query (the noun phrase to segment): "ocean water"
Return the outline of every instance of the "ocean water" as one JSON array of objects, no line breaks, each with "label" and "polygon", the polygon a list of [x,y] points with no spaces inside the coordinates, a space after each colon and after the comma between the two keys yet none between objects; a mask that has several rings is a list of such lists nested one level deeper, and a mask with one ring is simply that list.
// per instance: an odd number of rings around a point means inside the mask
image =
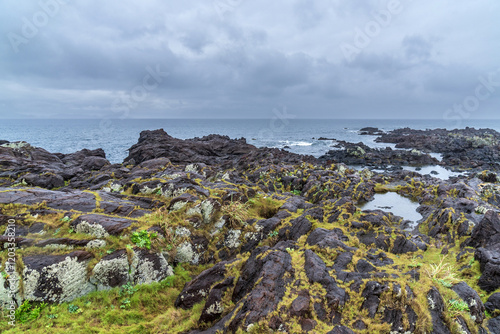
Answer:
[{"label": "ocean water", "polygon": [[[52,152],[71,153],[84,148],[92,149],[103,148],[110,162],[119,163],[128,155],[128,149],[137,142],[141,131],[158,129],[162,128],[171,136],[183,139],[198,137],[214,133],[228,136],[232,138],[246,138],[247,142],[258,147],[270,147],[285,148],[290,151],[301,154],[310,154],[317,157],[327,152],[335,142],[330,140],[324,141],[316,140],[321,137],[354,142],[362,142],[372,147],[384,147],[393,145],[374,143],[375,136],[361,136],[357,133],[362,127],[373,126],[386,131],[403,127],[419,129],[444,128],[453,129],[455,124],[442,120],[375,120],[293,119],[281,120],[276,118],[272,119],[151,119],[65,120],[0,120],[0,139],[11,141],[24,141]],[[461,127],[491,128],[500,131],[500,120],[463,120]]]}]

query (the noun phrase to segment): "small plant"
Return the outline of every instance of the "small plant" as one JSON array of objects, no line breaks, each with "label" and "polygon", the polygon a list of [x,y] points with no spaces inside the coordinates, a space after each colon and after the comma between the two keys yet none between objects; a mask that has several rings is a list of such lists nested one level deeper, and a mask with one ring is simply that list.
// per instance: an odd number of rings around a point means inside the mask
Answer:
[{"label": "small plant", "polygon": [[120,297],[125,296],[130,296],[134,294],[134,293],[139,290],[129,283],[128,281],[128,283],[120,287],[119,294]]},{"label": "small plant", "polygon": [[301,194],[301,191],[299,190],[292,190],[292,194],[298,196],[302,195]]},{"label": "small plant", "polygon": [[72,221],[71,220],[71,218],[67,216],[64,217],[60,220],[65,223]]},{"label": "small plant", "polygon": [[278,236],[278,231],[274,230],[274,231],[269,232],[268,237],[271,238]]},{"label": "small plant", "polygon": [[458,281],[457,276],[454,269],[450,264],[446,264],[444,261],[446,258],[446,256],[443,256],[438,264],[429,264],[425,269],[425,271],[429,277],[434,280],[439,282],[441,280],[447,282],[449,285]]},{"label": "small plant", "polygon": [[294,251],[295,249],[287,247],[286,250],[286,251],[290,253]]},{"label": "small plant", "polygon": [[121,309],[125,309],[130,307],[130,304],[131,302],[129,298],[127,298],[123,300],[121,305],[120,306]]},{"label": "small plant", "polygon": [[80,309],[79,306],[73,304],[69,304],[67,310],[68,308],[68,312],[74,314],[81,313],[84,311]]},{"label": "small plant", "polygon": [[442,279],[438,279],[437,282],[441,284],[443,286],[447,288],[452,288],[453,286],[453,284],[447,281]]},{"label": "small plant", "polygon": [[70,228],[68,232],[70,233],[70,234],[75,232],[73,228]]},{"label": "small plant", "polygon": [[130,297],[139,289],[136,288],[128,282],[128,283],[120,287],[119,294],[120,297],[127,297],[121,301],[120,309],[125,309],[130,307],[131,303]]},{"label": "small plant", "polygon": [[116,250],[113,248],[110,249],[106,251],[107,254],[111,254]]},{"label": "small plant", "polygon": [[46,303],[42,303],[38,305],[31,305],[30,301],[26,300],[25,300],[21,306],[15,311],[15,319],[20,323],[26,323],[26,322],[38,319],[41,313],[41,312],[47,305]]},{"label": "small plant", "polygon": [[456,312],[467,312],[469,311],[469,307],[467,303],[466,302],[453,299],[450,299],[448,303],[449,303],[450,310]]},{"label": "small plant", "polygon": [[133,232],[131,237],[130,240],[140,248],[144,248],[151,249],[151,239],[157,237],[157,233],[153,232],[149,233],[148,231],[144,230],[137,232]]}]

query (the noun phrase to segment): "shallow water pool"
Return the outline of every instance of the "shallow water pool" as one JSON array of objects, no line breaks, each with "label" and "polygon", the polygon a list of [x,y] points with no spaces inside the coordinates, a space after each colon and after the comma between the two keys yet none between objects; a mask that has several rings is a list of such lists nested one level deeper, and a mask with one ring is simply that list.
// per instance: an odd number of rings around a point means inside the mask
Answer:
[{"label": "shallow water pool", "polygon": [[451,177],[459,176],[464,174],[465,173],[455,172],[451,171],[441,166],[436,165],[432,165],[430,166],[424,166],[417,170],[417,167],[403,166],[404,171],[405,170],[414,171],[422,175],[430,175],[434,177],[439,178],[443,180],[447,180]]},{"label": "shallow water pool", "polygon": [[423,218],[421,214],[416,211],[419,205],[418,202],[415,202],[396,193],[392,192],[388,192],[383,194],[375,194],[373,200],[362,205],[359,207],[363,210],[377,210],[377,209],[392,213],[395,215],[400,216],[409,221],[416,222],[410,228],[414,228],[419,220]]}]

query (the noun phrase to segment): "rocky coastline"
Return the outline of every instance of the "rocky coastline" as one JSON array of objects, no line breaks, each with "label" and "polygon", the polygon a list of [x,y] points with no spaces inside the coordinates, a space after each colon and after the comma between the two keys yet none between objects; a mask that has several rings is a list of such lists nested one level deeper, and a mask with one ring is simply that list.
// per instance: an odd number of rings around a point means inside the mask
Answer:
[{"label": "rocky coastline", "polygon": [[[361,333],[500,333],[500,133],[490,129],[432,130],[397,129],[388,133],[373,127],[360,130],[360,135],[376,137],[374,141],[396,146],[378,150],[359,143],[337,142],[331,151],[318,158],[300,155],[274,148],[258,148],[241,139],[215,135],[183,140],[172,137],[162,130],[144,131],[122,164],[110,164],[103,150],[83,150],[70,154],[52,153],[24,142],[0,142],[0,242],[4,250],[1,254],[0,299],[4,311],[11,304],[30,312],[42,304],[40,315],[17,326],[20,331],[44,332],[36,324],[62,331],[65,325],[56,315],[57,305],[74,306],[82,312],[69,312],[88,326],[139,333],[319,333],[338,334]],[[115,293],[106,306],[127,314],[140,311],[142,289],[133,294],[133,286],[156,286],[153,296],[170,296],[157,306],[155,317],[144,321],[118,320],[119,327],[92,318],[105,303],[98,297],[89,305],[89,296]],[[395,193],[416,202],[422,218],[409,229],[407,220],[386,210],[361,210],[361,205],[372,200],[376,194]],[[446,180],[402,169],[402,165],[420,167],[434,165],[464,173]],[[16,269],[9,272],[8,255],[15,252]],[[0,321],[0,331],[15,330]],[[359,171],[351,166],[367,167]]]}]

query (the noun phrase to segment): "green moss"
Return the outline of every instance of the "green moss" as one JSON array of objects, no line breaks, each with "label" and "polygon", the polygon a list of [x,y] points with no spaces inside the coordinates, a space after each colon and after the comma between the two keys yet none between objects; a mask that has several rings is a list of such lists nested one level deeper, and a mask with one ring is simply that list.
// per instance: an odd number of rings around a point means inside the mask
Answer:
[{"label": "green moss", "polygon": [[68,331],[72,333],[156,333],[161,332],[178,333],[186,331],[192,328],[196,328],[197,322],[203,308],[203,304],[197,304],[190,310],[176,309],[173,305],[185,283],[191,279],[191,274],[179,266],[175,268],[175,274],[160,282],[147,285],[136,285],[137,290],[130,298],[130,307],[120,309],[123,299],[118,288],[107,291],[94,292],[84,297],[71,301],[72,309],[77,309],[77,313],[71,313],[68,309],[70,303],[55,304],[42,309],[37,320],[24,323],[19,323],[12,329],[5,318],[0,319],[0,332],[5,333],[68,333]]}]

